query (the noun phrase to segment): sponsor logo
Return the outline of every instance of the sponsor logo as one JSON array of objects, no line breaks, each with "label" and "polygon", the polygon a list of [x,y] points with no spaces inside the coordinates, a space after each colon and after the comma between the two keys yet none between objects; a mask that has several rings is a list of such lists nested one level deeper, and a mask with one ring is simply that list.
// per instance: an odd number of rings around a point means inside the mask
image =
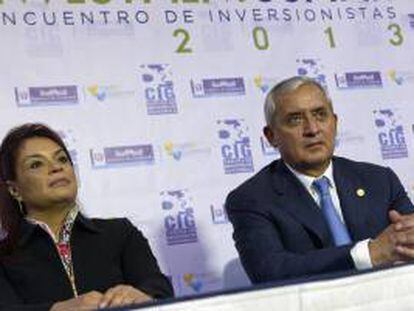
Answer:
[{"label": "sponsor logo", "polygon": [[94,85],[87,86],[86,89],[87,94],[100,102],[104,102],[112,98],[117,98],[127,96],[133,97],[135,92],[130,90],[123,90],[119,87],[115,85],[104,85],[92,84]]},{"label": "sponsor logo", "polygon": [[408,150],[405,138],[403,127],[399,122],[398,118],[394,111],[390,109],[386,109],[382,110],[378,110],[374,111],[375,121],[375,125],[377,129],[381,153],[384,160],[391,159],[405,158],[408,157]]},{"label": "sponsor logo", "polygon": [[273,78],[264,77],[260,75],[256,75],[253,80],[254,84],[263,94],[267,94],[273,86],[277,83],[279,79]]},{"label": "sponsor logo", "polygon": [[192,93],[195,98],[211,97],[228,96],[236,96],[245,95],[245,86],[243,78],[239,77],[233,78],[218,78],[195,80],[191,80],[191,87]]},{"label": "sponsor logo", "polygon": [[326,76],[324,73],[324,67],[319,59],[309,58],[305,58],[301,59],[296,59],[297,65],[297,74],[300,76],[305,76],[313,79],[320,83],[323,87],[327,88]]},{"label": "sponsor logo", "polygon": [[362,71],[360,72],[348,72],[340,74],[335,74],[335,79],[338,89],[345,89],[366,88],[383,88],[383,82],[381,77],[381,73],[378,71]]},{"label": "sponsor logo", "polygon": [[212,221],[215,224],[227,224],[229,221],[227,215],[227,214],[223,205],[217,206],[216,206],[212,204],[210,206]]},{"label": "sponsor logo", "polygon": [[268,156],[275,157],[280,156],[280,153],[278,149],[271,145],[265,137],[261,136],[260,139],[260,144],[262,152],[262,153],[264,156]]},{"label": "sponsor logo", "polygon": [[217,121],[219,128],[218,134],[221,144],[221,155],[225,174],[231,174],[251,172],[254,171],[252,155],[249,136],[247,135],[248,129],[245,125],[243,119],[228,119],[226,120],[221,120]]},{"label": "sponsor logo", "polygon": [[198,276],[192,273],[185,273],[183,276],[183,280],[185,285],[193,290],[194,292],[199,293],[202,291],[203,287],[203,283],[202,279]]},{"label": "sponsor logo", "polygon": [[58,86],[36,87],[16,87],[15,92],[16,104],[20,107],[40,106],[59,105],[73,105],[78,104],[79,100],[78,91],[77,86],[73,85],[69,85],[67,86]]},{"label": "sponsor logo", "polygon": [[193,243],[197,242],[198,239],[197,234],[196,222],[195,222],[193,201],[187,189],[180,189],[182,190],[166,191],[160,192],[161,200],[161,207],[165,214],[164,219],[164,226],[167,245],[175,245]]},{"label": "sponsor logo", "polygon": [[398,71],[394,69],[387,71],[389,79],[395,84],[398,85],[403,85],[407,83],[414,83],[414,72],[408,71]]},{"label": "sponsor logo", "polygon": [[203,293],[212,291],[222,287],[222,277],[210,272],[204,273],[186,273],[176,276],[176,281],[175,285],[177,286],[178,290],[180,296],[185,295],[190,295],[199,293]]},{"label": "sponsor logo", "polygon": [[100,149],[94,149],[90,150],[90,155],[93,168],[105,168],[117,166],[127,166],[146,165],[150,165],[155,162],[154,155],[153,146],[149,144],[142,145],[119,146],[115,147],[107,147]]},{"label": "sponsor logo", "polygon": [[207,146],[202,146],[198,144],[193,142],[181,143],[174,143],[171,141],[166,141],[163,145],[163,152],[167,157],[176,161],[179,161],[186,158],[194,157],[204,155],[211,155],[211,148]]},{"label": "sponsor logo", "polygon": [[104,101],[107,97],[108,92],[108,88],[106,87],[101,87],[98,85],[93,85],[86,88],[89,94],[93,96],[100,101]]},{"label": "sponsor logo", "polygon": [[174,85],[172,79],[172,73],[170,65],[166,64],[152,64],[148,65],[140,65],[141,76],[144,87],[144,94],[147,107],[147,111],[148,115],[176,114],[178,112],[176,98],[174,90]]}]

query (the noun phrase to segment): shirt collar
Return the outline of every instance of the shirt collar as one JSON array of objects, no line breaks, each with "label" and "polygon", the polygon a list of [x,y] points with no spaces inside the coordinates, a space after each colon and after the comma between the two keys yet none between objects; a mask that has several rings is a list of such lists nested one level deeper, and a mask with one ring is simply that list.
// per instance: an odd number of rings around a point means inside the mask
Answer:
[{"label": "shirt collar", "polygon": [[317,177],[309,176],[297,171],[287,163],[285,161],[284,163],[287,167],[298,179],[305,187],[305,188],[309,190],[313,190],[313,182],[317,179],[322,178],[320,177],[325,177],[328,179],[330,187],[335,189],[335,184],[333,176],[333,169],[332,162],[331,160],[327,168],[324,173]]},{"label": "shirt collar", "polygon": [[[71,227],[73,223],[74,223],[79,212],[79,207],[75,204],[68,212],[63,220],[62,228],[68,225],[68,223]],[[48,225],[47,223],[34,219],[35,218],[26,217],[26,220],[30,223],[34,225],[38,225],[39,226],[49,234],[55,241],[55,242],[59,240],[60,238],[59,236],[55,236],[55,235]]]},{"label": "shirt collar", "polygon": [[[79,206],[77,205],[69,212],[65,219],[65,222],[67,217],[71,217],[74,222],[74,226],[80,225],[82,227],[92,232],[97,233],[101,231],[99,227],[90,219],[82,215],[79,210]],[[42,226],[42,224],[47,225],[39,221],[29,218],[22,219],[20,234],[19,242],[20,246],[26,243],[35,230],[36,226]]]}]

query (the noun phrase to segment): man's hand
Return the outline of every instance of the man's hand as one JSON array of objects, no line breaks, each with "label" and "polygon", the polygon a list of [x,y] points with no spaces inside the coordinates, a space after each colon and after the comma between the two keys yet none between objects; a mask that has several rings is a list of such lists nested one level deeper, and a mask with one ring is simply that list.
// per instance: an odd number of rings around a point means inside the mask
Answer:
[{"label": "man's hand", "polygon": [[414,259],[414,215],[400,215],[397,211],[393,210],[389,212],[389,216],[391,223],[376,239],[370,241],[369,246],[370,255],[373,266],[378,266],[387,265],[403,261],[408,261]]},{"label": "man's hand", "polygon": [[74,298],[67,300],[55,303],[49,311],[67,311],[80,310],[84,311],[89,310],[95,310],[99,308],[99,304],[104,295],[96,291],[92,291]]},{"label": "man's hand", "polygon": [[146,302],[152,300],[152,298],[146,294],[139,290],[131,286],[127,285],[118,285],[109,289],[105,292],[99,303],[99,308],[113,307],[117,306],[121,306],[136,303],[141,303]]},{"label": "man's hand", "polygon": [[414,245],[413,241],[414,231],[414,214],[404,215],[400,214],[396,211],[390,211],[390,219],[393,224],[396,232],[401,232],[400,236],[401,238],[398,245],[396,247],[396,251],[402,256],[409,260],[414,258]]}]

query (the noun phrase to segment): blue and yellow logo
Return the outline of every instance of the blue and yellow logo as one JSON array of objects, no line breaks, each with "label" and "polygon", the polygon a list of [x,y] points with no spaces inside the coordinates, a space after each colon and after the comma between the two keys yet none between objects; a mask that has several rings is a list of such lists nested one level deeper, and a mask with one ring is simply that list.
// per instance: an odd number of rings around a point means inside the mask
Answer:
[{"label": "blue and yellow logo", "polygon": [[404,82],[404,77],[398,73],[395,69],[393,69],[388,71],[388,76],[390,77],[391,81],[395,82],[398,85],[402,85]]},{"label": "blue and yellow logo", "polygon": [[95,84],[88,87],[87,86],[87,91],[93,96],[97,98],[99,101],[103,101],[106,99],[107,95],[107,88],[99,86],[100,85]]},{"label": "blue and yellow logo", "polygon": [[182,155],[182,151],[177,148],[171,141],[168,141],[164,143],[164,148],[167,154],[172,157],[177,161],[181,159]]},{"label": "blue and yellow logo", "polygon": [[196,292],[198,293],[202,291],[203,285],[202,281],[195,276],[195,274],[191,273],[186,273],[183,275],[183,279],[185,284]]}]

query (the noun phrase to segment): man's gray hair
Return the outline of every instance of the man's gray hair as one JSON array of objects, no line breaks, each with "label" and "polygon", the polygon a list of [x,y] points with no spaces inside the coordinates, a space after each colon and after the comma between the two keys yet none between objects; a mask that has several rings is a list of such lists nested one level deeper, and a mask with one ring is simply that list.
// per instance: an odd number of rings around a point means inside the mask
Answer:
[{"label": "man's gray hair", "polygon": [[331,101],[326,89],[316,80],[308,77],[302,76],[295,76],[284,80],[275,85],[268,93],[265,100],[264,110],[266,125],[270,126],[271,125],[275,115],[277,105],[279,105],[279,101],[282,95],[294,91],[303,85],[308,84],[314,85],[320,89],[331,105]]}]

